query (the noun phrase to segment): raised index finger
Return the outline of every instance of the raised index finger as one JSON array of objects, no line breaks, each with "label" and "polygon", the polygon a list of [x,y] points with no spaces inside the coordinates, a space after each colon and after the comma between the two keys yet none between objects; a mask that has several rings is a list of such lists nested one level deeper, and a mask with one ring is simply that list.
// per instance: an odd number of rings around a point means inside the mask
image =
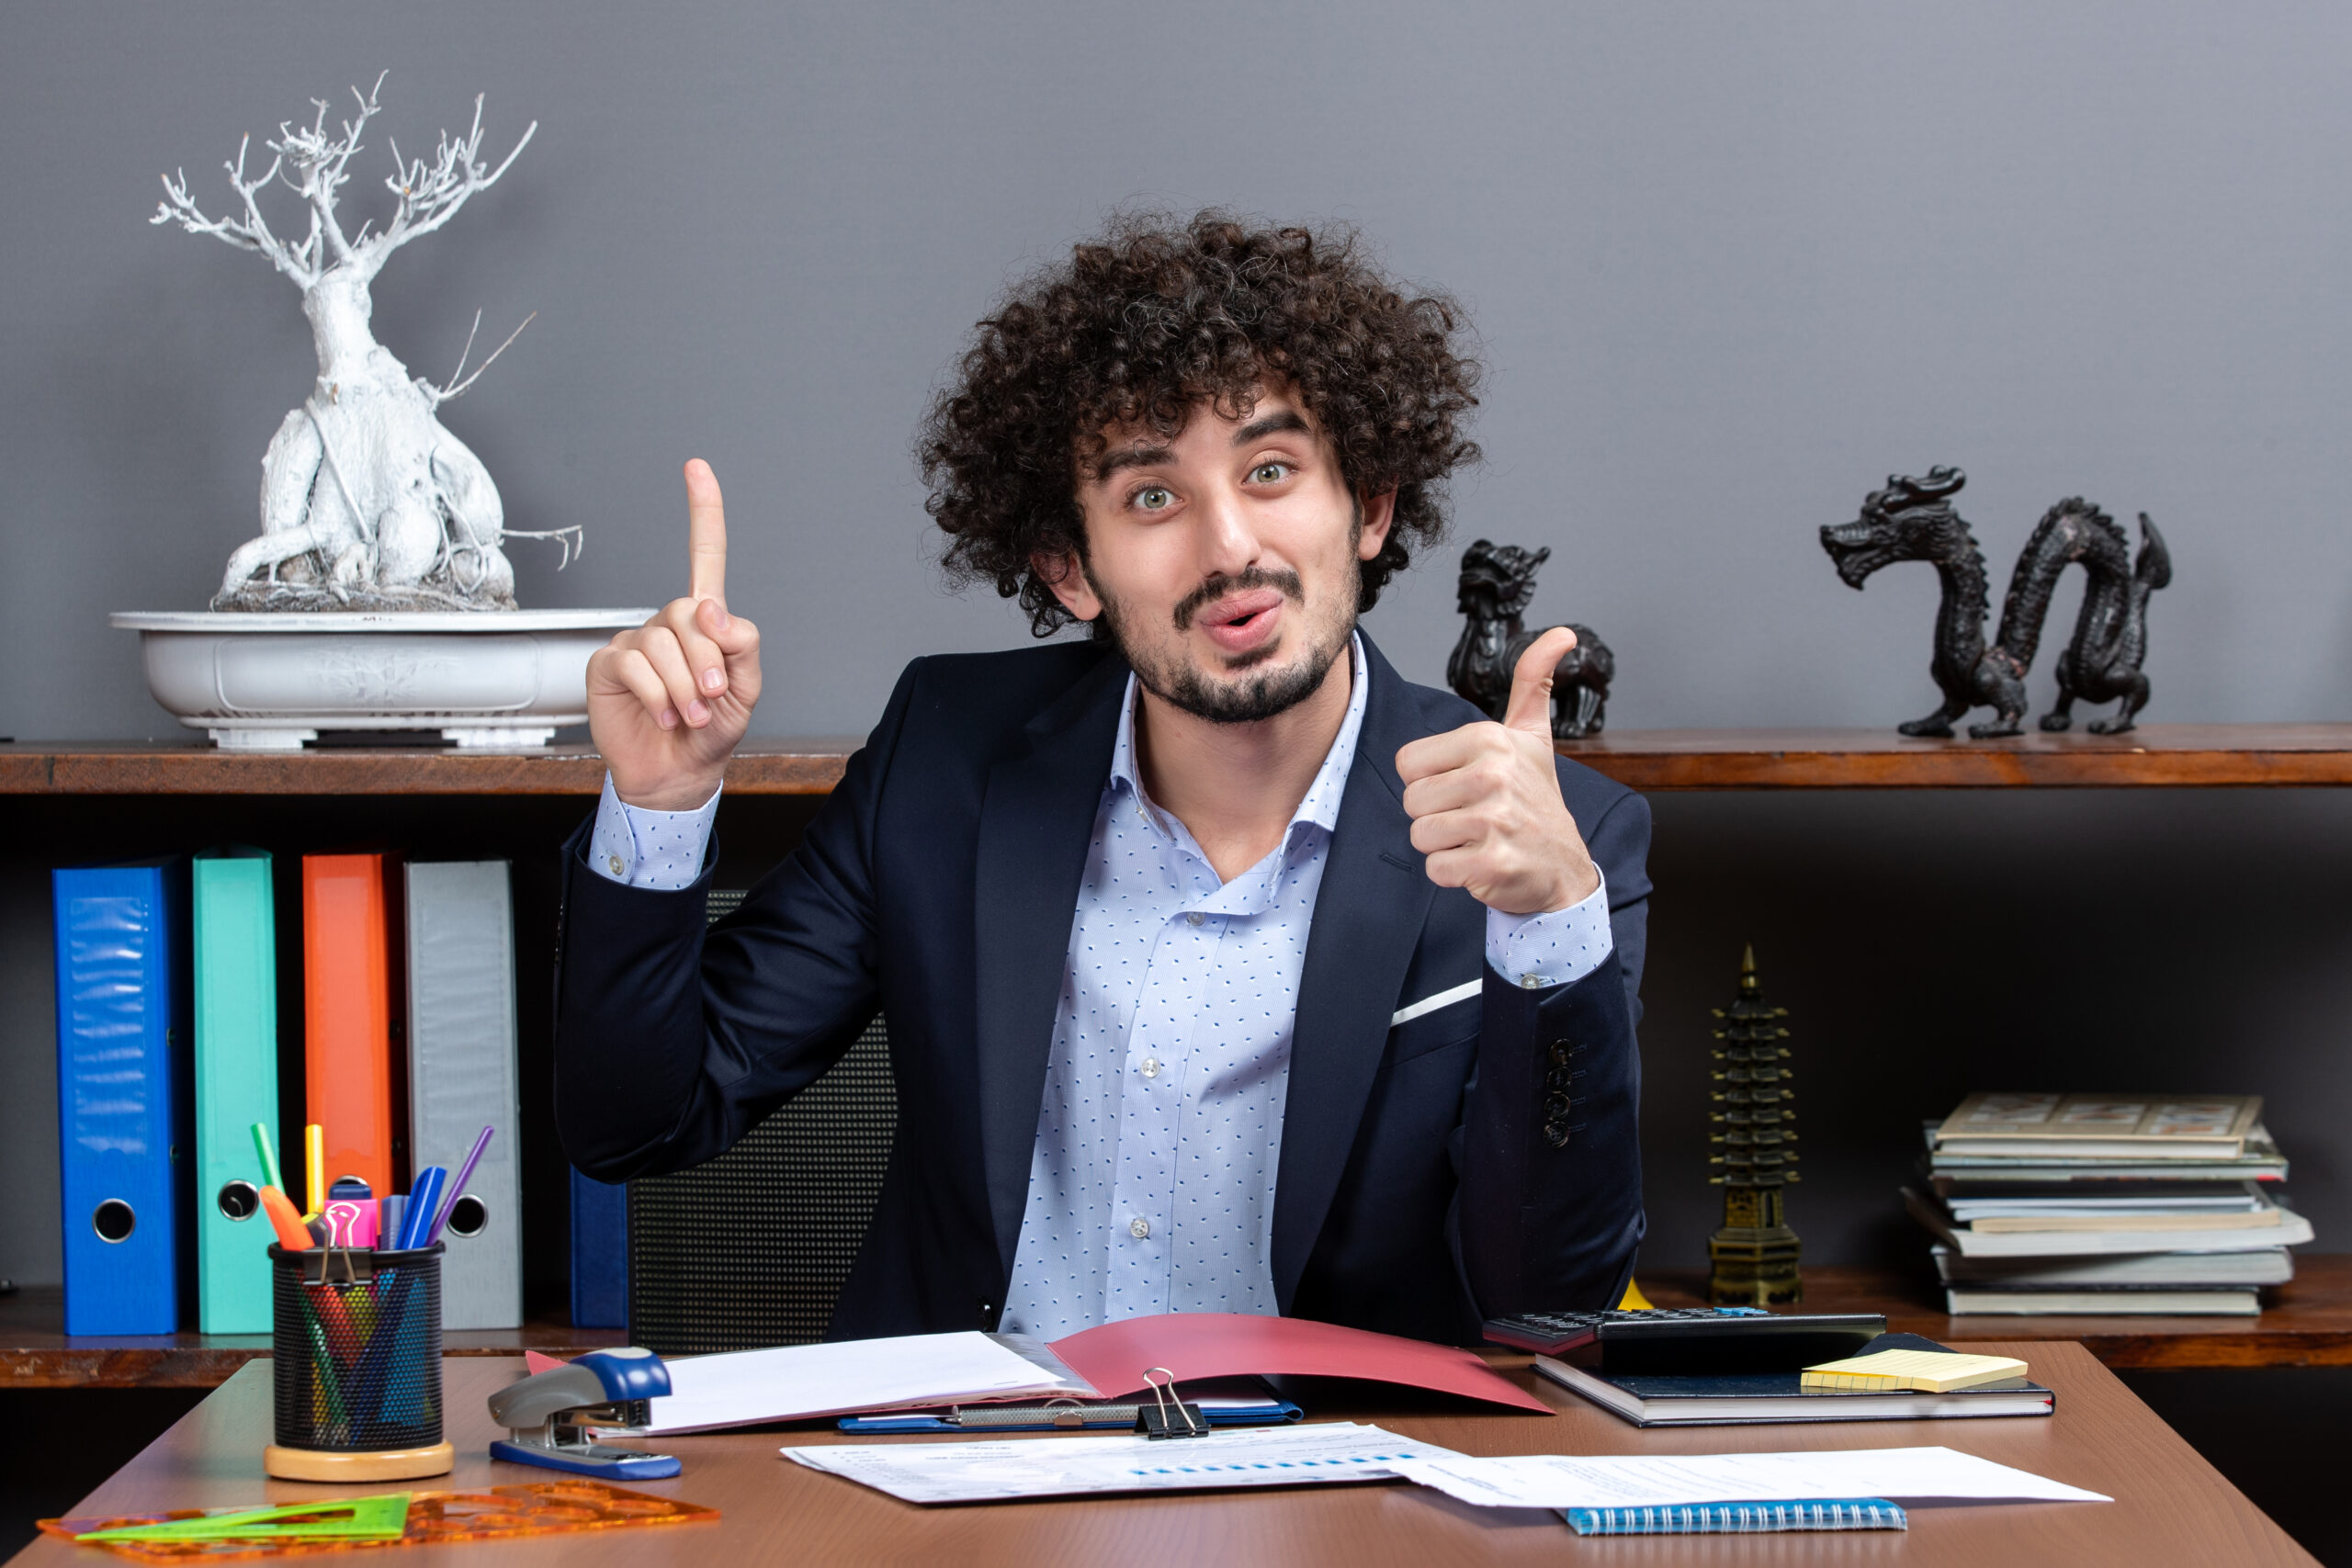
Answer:
[{"label": "raised index finger", "polygon": [[712,469],[707,462],[697,457],[685,464],[684,476],[688,502],[689,554],[689,596],[697,600],[709,597],[724,604],[727,543],[721,491]]}]

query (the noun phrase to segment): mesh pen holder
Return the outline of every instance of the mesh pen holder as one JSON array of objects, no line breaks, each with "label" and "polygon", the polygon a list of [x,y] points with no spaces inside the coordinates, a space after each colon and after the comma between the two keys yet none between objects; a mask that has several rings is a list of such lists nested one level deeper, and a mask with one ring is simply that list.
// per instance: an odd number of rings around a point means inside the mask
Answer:
[{"label": "mesh pen holder", "polygon": [[454,1449],[443,1437],[440,1279],[443,1245],[403,1251],[319,1248],[291,1254],[271,1244],[275,1440],[264,1452],[266,1473],[287,1479],[338,1482],[410,1479],[447,1473],[454,1466]]}]

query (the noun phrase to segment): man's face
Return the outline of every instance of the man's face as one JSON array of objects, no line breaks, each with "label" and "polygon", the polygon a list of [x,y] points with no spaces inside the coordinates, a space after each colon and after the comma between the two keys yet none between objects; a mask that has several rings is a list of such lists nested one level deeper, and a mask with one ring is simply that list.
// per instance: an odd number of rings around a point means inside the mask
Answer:
[{"label": "man's face", "polygon": [[1148,429],[1113,428],[1101,455],[1077,479],[1088,547],[1084,563],[1039,562],[1060,601],[1082,620],[1101,615],[1145,687],[1183,711],[1223,724],[1269,719],[1317,692],[1353,630],[1360,583],[1358,563],[1378,555],[1391,523],[1393,493],[1358,501],[1349,492],[1331,446],[1286,390],[1266,389],[1246,415],[1233,416],[1202,404],[1172,440]]}]

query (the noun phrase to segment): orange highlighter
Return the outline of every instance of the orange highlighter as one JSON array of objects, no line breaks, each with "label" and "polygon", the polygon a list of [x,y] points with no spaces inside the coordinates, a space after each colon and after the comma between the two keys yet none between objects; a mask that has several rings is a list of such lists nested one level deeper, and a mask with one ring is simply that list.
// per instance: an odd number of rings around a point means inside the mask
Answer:
[{"label": "orange highlighter", "polygon": [[307,1251],[313,1246],[313,1239],[290,1200],[274,1185],[261,1188],[262,1205],[272,1224],[281,1247],[288,1252]]}]

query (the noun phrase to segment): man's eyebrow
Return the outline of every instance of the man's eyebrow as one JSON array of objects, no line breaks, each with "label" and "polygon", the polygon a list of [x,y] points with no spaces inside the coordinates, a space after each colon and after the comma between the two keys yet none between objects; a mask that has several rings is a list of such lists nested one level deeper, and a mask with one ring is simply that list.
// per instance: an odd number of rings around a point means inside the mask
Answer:
[{"label": "man's eyebrow", "polygon": [[1312,428],[1302,413],[1285,409],[1251,423],[1236,434],[1232,445],[1237,447],[1246,446],[1278,432],[1295,432],[1312,434]]},{"label": "man's eyebrow", "polygon": [[1165,446],[1127,446],[1105,453],[1092,465],[1092,479],[1099,483],[1123,468],[1151,466],[1173,462],[1172,449]]}]

